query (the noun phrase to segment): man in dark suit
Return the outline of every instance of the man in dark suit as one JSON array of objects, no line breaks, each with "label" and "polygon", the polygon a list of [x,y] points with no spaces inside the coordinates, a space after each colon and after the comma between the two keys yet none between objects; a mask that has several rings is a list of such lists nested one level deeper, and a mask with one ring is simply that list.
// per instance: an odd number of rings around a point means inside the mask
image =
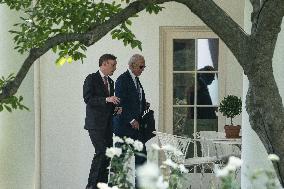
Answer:
[{"label": "man in dark suit", "polygon": [[[197,104],[200,105],[212,105],[212,100],[209,92],[208,85],[211,85],[212,83],[215,79],[215,73],[211,72],[212,73],[198,73],[197,76]],[[216,108],[214,107],[197,107],[197,119],[217,119],[216,112]],[[195,94],[194,89],[194,84],[190,89],[189,87],[187,101],[188,99],[188,104],[193,105],[194,103]],[[211,66],[204,66],[204,67],[198,70],[199,71],[214,71],[214,68]],[[189,115],[192,120],[194,117],[194,109],[195,108],[191,107],[188,115]]]},{"label": "man in dark suit", "polygon": [[[115,92],[116,96],[120,98],[120,105],[123,110],[121,114],[114,117],[113,120],[114,131],[115,135],[122,137],[126,136],[136,140],[144,141],[143,137],[141,134],[141,118],[144,110],[146,110],[146,105],[145,94],[142,86],[138,78],[144,70],[145,66],[145,61],[143,55],[135,54],[130,58],[129,63],[129,69],[121,75],[118,78],[115,84]],[[135,158],[135,163],[136,167],[142,164],[146,161],[146,152],[145,143],[143,152],[145,155],[145,157],[140,156],[136,155]]]},{"label": "man in dark suit", "polygon": [[86,104],[86,113],[85,124],[84,128],[88,130],[90,138],[95,149],[95,154],[92,162],[88,180],[88,184],[86,189],[97,189],[97,182],[102,182],[107,183],[108,176],[108,172],[107,168],[109,165],[110,160],[105,156],[106,148],[112,146],[112,137],[113,133],[112,124],[112,119],[115,107],[120,101],[119,97],[114,96],[114,82],[109,76],[113,75],[113,74],[116,69],[116,57],[110,54],[105,54],[100,57],[99,62],[99,70],[95,73],[93,73],[87,76],[84,82],[83,91],[83,97]]}]

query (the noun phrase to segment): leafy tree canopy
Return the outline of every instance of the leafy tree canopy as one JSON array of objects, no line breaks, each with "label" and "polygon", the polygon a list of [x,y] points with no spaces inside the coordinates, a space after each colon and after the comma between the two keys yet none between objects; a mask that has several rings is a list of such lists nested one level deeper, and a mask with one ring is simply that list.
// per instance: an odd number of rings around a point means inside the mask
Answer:
[{"label": "leafy tree canopy", "polygon": [[[15,49],[22,54],[31,51],[31,49],[41,48],[45,46],[48,41],[57,37],[67,37],[70,33],[73,37],[73,39],[54,45],[51,47],[54,53],[58,53],[57,65],[61,65],[67,62],[71,63],[72,61],[81,60],[82,64],[85,57],[85,52],[89,45],[87,40],[80,38],[80,34],[86,34],[108,20],[115,15],[123,10],[124,7],[131,2],[128,0],[114,1],[110,3],[102,1],[98,2],[91,0],[38,0],[34,5],[32,0],[0,0],[0,4],[6,3],[10,8],[24,13],[21,18],[20,16],[21,22],[14,24],[14,28],[8,31],[14,35]],[[119,26],[111,31],[112,38],[115,39],[122,40],[125,46],[129,45],[133,48],[138,48],[142,50],[141,42],[137,39],[130,29],[132,23],[130,19],[127,19],[120,23]],[[22,97],[13,96],[4,100],[0,100],[0,112],[5,109],[10,112],[18,107],[28,109],[21,104]],[[146,12],[158,14],[157,13],[162,10],[162,7],[152,2],[145,1],[146,5]],[[7,83],[12,81],[15,77],[11,75],[7,78],[2,77],[0,84],[0,94]],[[135,13],[132,17],[137,17]]]}]

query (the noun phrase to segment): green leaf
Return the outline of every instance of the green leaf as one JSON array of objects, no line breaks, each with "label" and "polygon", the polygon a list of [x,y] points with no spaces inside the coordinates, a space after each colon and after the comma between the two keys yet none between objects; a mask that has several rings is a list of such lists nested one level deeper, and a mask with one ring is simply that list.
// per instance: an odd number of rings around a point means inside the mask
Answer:
[{"label": "green leaf", "polygon": [[127,21],[126,19],[126,24],[131,25],[132,25],[132,22],[128,19]]},{"label": "green leaf", "polygon": [[7,110],[8,112],[12,112],[12,110],[9,106],[5,105],[4,106]]},{"label": "green leaf", "polygon": [[55,47],[52,47],[52,50],[55,54],[57,50],[57,46],[53,46]]}]

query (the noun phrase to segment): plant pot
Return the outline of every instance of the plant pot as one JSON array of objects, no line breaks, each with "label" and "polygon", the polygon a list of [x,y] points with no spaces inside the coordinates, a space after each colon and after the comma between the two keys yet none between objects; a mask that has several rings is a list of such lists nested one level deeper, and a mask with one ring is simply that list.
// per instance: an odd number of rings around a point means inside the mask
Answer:
[{"label": "plant pot", "polygon": [[241,126],[239,125],[233,126],[235,125],[226,125],[224,126],[226,137],[227,138],[240,138],[239,134],[240,132]]}]

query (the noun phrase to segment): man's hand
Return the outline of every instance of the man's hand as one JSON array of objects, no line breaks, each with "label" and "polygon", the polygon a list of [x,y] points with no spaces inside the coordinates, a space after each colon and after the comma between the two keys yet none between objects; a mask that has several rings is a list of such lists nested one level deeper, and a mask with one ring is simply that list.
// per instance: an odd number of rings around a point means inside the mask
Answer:
[{"label": "man's hand", "polygon": [[107,97],[106,100],[106,102],[108,102],[112,103],[116,105],[120,103],[120,98],[119,98],[115,96],[110,96],[112,97]]},{"label": "man's hand", "polygon": [[120,115],[122,112],[122,107],[115,107],[114,112],[113,116],[114,115]]},{"label": "man's hand", "polygon": [[131,125],[133,129],[138,129],[139,131],[139,126],[140,128],[139,123],[139,122],[135,120],[132,122],[131,121]]},{"label": "man's hand", "polygon": [[150,103],[148,102],[146,102],[146,110],[150,108]]}]

